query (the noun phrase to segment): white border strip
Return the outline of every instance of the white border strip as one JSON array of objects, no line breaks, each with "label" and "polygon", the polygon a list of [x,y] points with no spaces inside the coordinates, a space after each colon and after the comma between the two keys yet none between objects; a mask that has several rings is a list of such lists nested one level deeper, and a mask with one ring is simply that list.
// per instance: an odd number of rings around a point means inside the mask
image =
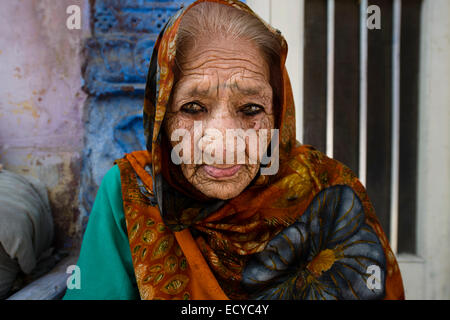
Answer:
[{"label": "white border strip", "polygon": [[391,248],[396,255],[398,251],[398,200],[399,178],[399,156],[400,122],[400,49],[401,27],[401,0],[394,0],[393,5],[393,27],[392,50],[392,83],[392,133],[391,150],[392,156],[391,161],[391,193],[390,222],[390,238]]},{"label": "white border strip", "polygon": [[334,122],[333,124],[334,118],[334,59],[335,51],[334,44],[335,30],[334,26],[335,16],[335,0],[327,0],[327,104],[326,127],[326,155],[333,158],[333,156]]},{"label": "white border strip", "polygon": [[368,0],[361,0],[360,7],[360,81],[359,112],[360,110],[359,119],[359,179],[364,186],[366,185],[367,165],[367,72],[368,50],[368,39],[367,16]]}]

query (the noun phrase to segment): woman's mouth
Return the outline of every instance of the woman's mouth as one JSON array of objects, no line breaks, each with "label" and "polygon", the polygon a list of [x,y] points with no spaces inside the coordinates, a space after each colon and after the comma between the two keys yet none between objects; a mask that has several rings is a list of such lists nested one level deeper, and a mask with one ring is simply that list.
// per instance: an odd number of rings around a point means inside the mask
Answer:
[{"label": "woman's mouth", "polygon": [[215,178],[219,178],[230,177],[234,175],[238,172],[242,165],[236,165],[225,167],[217,167],[209,165],[204,165],[203,168],[206,172],[206,173]]}]

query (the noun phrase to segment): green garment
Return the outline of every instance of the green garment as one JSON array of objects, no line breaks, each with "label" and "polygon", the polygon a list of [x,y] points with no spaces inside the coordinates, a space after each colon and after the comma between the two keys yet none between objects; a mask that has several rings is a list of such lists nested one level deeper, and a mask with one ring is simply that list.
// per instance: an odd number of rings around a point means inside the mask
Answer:
[{"label": "green garment", "polygon": [[107,172],[103,179],[95,200],[84,236],[77,265],[80,269],[80,289],[67,289],[64,300],[107,300],[111,299],[115,300],[140,299],[137,287],[126,228],[121,189],[120,172],[117,164]]}]

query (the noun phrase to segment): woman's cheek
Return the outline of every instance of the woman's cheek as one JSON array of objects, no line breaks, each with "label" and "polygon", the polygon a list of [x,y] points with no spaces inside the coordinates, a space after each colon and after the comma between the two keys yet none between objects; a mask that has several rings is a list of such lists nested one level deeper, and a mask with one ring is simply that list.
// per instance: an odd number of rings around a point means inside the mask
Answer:
[{"label": "woman's cheek", "polygon": [[167,135],[173,146],[177,144],[179,140],[175,139],[172,139],[175,131],[178,130],[185,130],[192,134],[194,126],[194,121],[185,117],[180,116],[178,113],[173,114],[167,115],[166,120],[166,127],[165,125]]},{"label": "woman's cheek", "polygon": [[267,114],[262,117],[258,124],[261,129],[273,129],[274,127],[274,116],[271,114]]},{"label": "woman's cheek", "polygon": [[[246,147],[246,153],[250,164],[259,164],[261,160],[260,157],[261,152],[261,148],[266,149],[270,142],[271,138],[271,131],[274,127],[273,116],[265,114],[258,119],[250,121],[246,129],[252,129],[256,131],[257,135],[257,141],[251,141],[247,136],[245,141]],[[261,135],[267,136],[265,144],[260,145],[264,137],[261,137]]]}]

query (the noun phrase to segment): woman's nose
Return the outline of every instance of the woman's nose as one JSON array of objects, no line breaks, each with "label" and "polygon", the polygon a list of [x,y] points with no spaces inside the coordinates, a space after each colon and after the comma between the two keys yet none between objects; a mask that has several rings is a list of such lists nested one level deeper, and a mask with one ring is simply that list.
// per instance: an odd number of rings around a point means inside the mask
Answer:
[{"label": "woman's nose", "polygon": [[239,125],[236,120],[237,116],[229,107],[227,101],[221,102],[216,105],[209,113],[209,114],[203,122],[204,129],[213,128],[220,130],[233,129],[238,127]]},{"label": "woman's nose", "polygon": [[235,133],[238,129],[234,124],[227,121],[219,121],[217,122],[209,122],[206,127],[203,127],[202,133],[197,143],[197,147],[201,151],[204,163],[211,164],[235,164],[239,159],[239,155],[236,160],[236,154],[242,154],[245,158],[245,142],[240,135]]},{"label": "woman's nose", "polygon": [[[234,129],[224,128],[219,129],[210,127],[205,129],[204,133],[198,141],[197,145],[202,154],[203,160],[204,163],[213,164],[235,164],[234,156],[237,150],[233,147],[231,147],[230,143],[235,143],[234,138],[233,137],[233,141],[228,141],[231,135],[230,135],[228,130],[232,130]],[[237,136],[237,145],[241,144],[245,150],[245,142],[240,140]]]}]

